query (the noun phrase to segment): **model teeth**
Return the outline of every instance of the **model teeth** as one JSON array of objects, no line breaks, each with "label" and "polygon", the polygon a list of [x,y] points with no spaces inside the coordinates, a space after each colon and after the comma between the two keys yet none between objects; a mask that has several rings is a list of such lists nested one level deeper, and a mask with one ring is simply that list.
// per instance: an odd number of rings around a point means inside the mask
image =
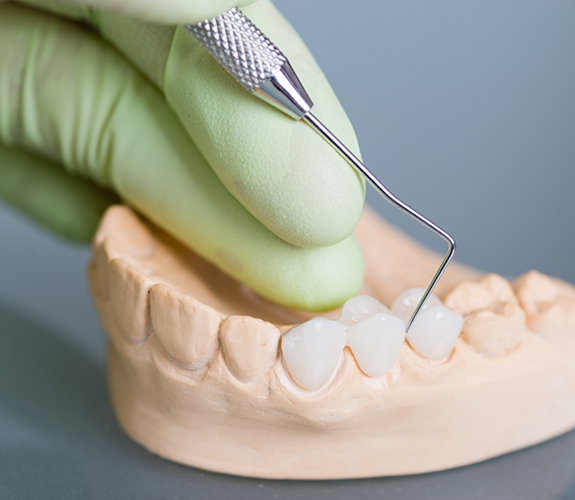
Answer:
[{"label": "model teeth", "polygon": [[[457,341],[463,325],[463,317],[444,306],[439,298],[431,294],[407,334],[407,339],[412,348],[424,357],[431,359],[442,359],[448,356]],[[426,290],[422,288],[411,288],[397,298],[392,307],[392,313],[401,318],[406,325]]]},{"label": "model teeth", "polygon": [[516,348],[524,340],[526,329],[525,312],[515,304],[508,302],[506,303],[497,303],[490,309],[480,309],[465,316],[463,331],[461,337],[477,352],[487,357],[501,356]]},{"label": "model teeth", "polygon": [[109,298],[115,324],[122,338],[129,343],[139,344],[145,341],[151,333],[147,311],[147,298],[148,292],[153,285],[152,281],[141,273],[122,258],[115,258],[109,262],[108,282],[110,291]]},{"label": "model teeth", "polygon": [[526,321],[525,312],[519,307],[517,298],[509,282],[499,275],[490,274],[475,282],[465,282],[455,287],[445,299],[445,304],[454,311],[463,315],[464,323],[461,338],[471,346],[474,351],[487,357],[500,356],[505,354],[516,348],[524,340],[526,329]]},{"label": "model teeth", "polygon": [[348,300],[343,306],[341,316],[339,321],[344,327],[348,328],[356,323],[379,313],[390,313],[389,309],[374,298],[369,296],[357,296]]},{"label": "model teeth", "polygon": [[[398,296],[392,311],[371,296],[356,296],[345,303],[339,321],[316,318],[293,328],[282,339],[282,351],[285,362],[295,382],[305,389],[316,390],[326,383],[333,374],[345,346],[349,346],[361,370],[368,376],[379,377],[389,372],[397,361],[406,336],[405,325],[419,302],[425,290],[421,288],[413,288]],[[413,349],[423,356],[432,359],[442,359],[448,356],[457,341],[463,325],[463,318],[449,309],[432,294],[406,337]]]},{"label": "model teeth", "polygon": [[407,335],[409,343],[413,349],[423,356],[430,359],[442,359],[448,356],[454,347],[463,326],[463,317],[455,313],[443,305],[437,305],[420,313],[416,320],[412,325]]},{"label": "model teeth", "polygon": [[278,328],[270,323],[248,316],[229,316],[223,321],[220,331],[220,339],[224,356],[229,370],[240,382],[252,383],[263,378],[276,362],[278,355],[278,348],[279,332]]},{"label": "model teeth", "polygon": [[347,334],[344,328],[339,322],[322,318],[313,318],[313,319],[295,327],[282,337],[282,352],[287,366],[294,381],[303,388],[309,390],[317,390],[329,380],[336,368],[346,343]]},{"label": "model teeth", "polygon": [[569,284],[542,274],[536,271],[531,271],[515,280],[514,286],[520,304],[526,313],[528,327],[556,348],[561,350],[567,347],[575,338],[575,288]]},{"label": "model teeth", "polygon": [[[153,229],[153,250],[132,235],[131,225],[144,225],[127,207],[113,207],[105,217],[104,230],[96,240],[96,251],[89,269],[95,301],[110,340],[107,373],[111,400],[120,424],[134,440],[160,456],[193,466],[214,468],[221,472],[278,478],[322,479],[426,472],[464,464],[549,438],[574,426],[575,287],[532,271],[514,282],[514,292],[506,280],[491,274],[474,283],[458,281],[470,271],[453,272],[452,283],[460,282],[442,302],[434,297],[415,322],[406,344],[404,326],[424,290],[410,290],[395,302],[400,319],[373,298],[357,297],[345,304],[339,321],[317,318],[288,332],[291,318],[309,317],[268,304],[224,276],[193,254]],[[394,265],[395,249],[389,256],[380,254],[384,232],[365,247],[370,278],[364,286],[388,297],[404,282],[416,278],[419,270],[403,267],[412,256]],[[252,317],[238,316],[240,312],[257,312],[280,326]],[[127,250],[115,240],[116,235],[138,244]],[[451,431],[457,445],[444,452]],[[435,363],[416,353],[412,347],[427,357],[447,357]],[[463,330],[456,341],[461,320],[456,313],[464,315]],[[198,295],[197,301],[186,290]]]},{"label": "model teeth", "polygon": [[[392,307],[392,313],[403,320],[406,325],[426,290],[422,288],[411,288],[399,296],[395,301]],[[439,298],[433,294],[431,294],[422,309],[421,312],[442,304]]]},{"label": "model teeth", "polygon": [[405,327],[401,319],[390,314],[379,313],[352,325],[348,331],[348,340],[347,344],[351,349],[358,364],[364,373],[372,377],[377,377],[386,374],[394,365],[398,357],[405,338]]},{"label": "model teeth", "polygon": [[[223,318],[213,310],[208,308],[193,298],[162,284],[155,284],[150,291],[150,313],[151,323],[157,340],[164,351],[173,361],[183,368],[191,370],[196,370],[208,364],[217,352],[219,347],[218,332]],[[202,336],[194,333],[199,331],[203,332]]]}]

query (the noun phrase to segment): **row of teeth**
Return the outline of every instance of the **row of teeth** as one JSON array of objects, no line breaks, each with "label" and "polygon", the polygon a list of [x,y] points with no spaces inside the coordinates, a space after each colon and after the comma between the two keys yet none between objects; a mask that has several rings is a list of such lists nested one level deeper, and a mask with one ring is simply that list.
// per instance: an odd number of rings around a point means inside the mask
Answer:
[{"label": "row of teeth", "polygon": [[[227,316],[168,286],[156,282],[121,258],[116,239],[107,238],[97,248],[89,271],[98,306],[109,310],[101,315],[104,327],[111,337],[139,347],[154,337],[163,353],[180,368],[199,373],[209,368],[220,352],[231,374],[240,382],[252,383],[262,379],[277,364],[279,351],[283,351],[283,361],[293,380],[303,388],[315,391],[330,380],[337,369],[344,349],[350,349],[363,373],[374,377],[382,376],[393,367],[406,337],[404,326],[421,296],[422,290],[409,290],[399,297],[390,310],[371,297],[355,297],[346,303],[339,321],[317,318],[293,328],[282,337],[276,325],[248,316]],[[511,283],[496,274],[487,275],[476,282],[462,282],[445,297],[445,306],[433,295],[407,335],[407,341],[420,355],[432,359],[445,358],[449,355],[459,335],[472,351],[483,357],[500,357],[519,347],[530,330],[551,348],[562,351],[575,340],[575,286],[531,270]]]},{"label": "row of teeth", "polygon": [[335,370],[345,347],[349,347],[362,371],[367,375],[373,377],[383,376],[390,371],[396,362],[406,338],[413,349],[426,358],[433,359],[442,359],[448,356],[455,345],[463,326],[463,317],[449,309],[436,296],[431,295],[406,336],[406,325],[424,293],[423,288],[411,288],[398,297],[390,309],[372,297],[358,296],[351,299],[343,306],[341,317],[338,321],[317,317],[293,328],[283,336],[281,346],[284,359],[292,378],[298,385],[307,390],[317,390],[329,381]]}]

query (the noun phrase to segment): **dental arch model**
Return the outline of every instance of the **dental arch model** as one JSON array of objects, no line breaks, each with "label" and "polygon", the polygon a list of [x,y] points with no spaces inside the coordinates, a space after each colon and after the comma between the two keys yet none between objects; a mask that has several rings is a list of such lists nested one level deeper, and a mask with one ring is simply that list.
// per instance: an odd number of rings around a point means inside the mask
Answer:
[{"label": "dental arch model", "polygon": [[[511,283],[497,275],[484,276],[455,262],[437,289],[444,302],[433,296],[405,339],[405,322],[422,292],[413,288],[425,282],[435,263],[434,256],[366,211],[356,233],[364,251],[368,272],[362,295],[349,300],[336,318],[313,318],[308,314],[281,308],[253,294],[148,223],[139,219],[129,208],[117,206],[108,210],[97,234],[89,276],[103,326],[109,335],[108,384],[113,407],[121,426],[135,440],[156,454],[182,463],[221,472],[257,477],[315,479],[364,477],[429,472],[476,462],[551,438],[575,427],[575,287],[532,271]],[[386,255],[380,255],[384,238]]]}]

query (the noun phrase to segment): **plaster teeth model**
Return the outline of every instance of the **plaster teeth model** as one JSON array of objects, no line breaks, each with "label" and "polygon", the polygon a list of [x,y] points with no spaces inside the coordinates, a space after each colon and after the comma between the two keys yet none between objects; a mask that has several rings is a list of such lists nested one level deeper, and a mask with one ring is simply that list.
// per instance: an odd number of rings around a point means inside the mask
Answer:
[{"label": "plaster teeth model", "polygon": [[[453,262],[438,285],[437,297],[433,297],[404,340],[405,325],[423,290],[406,290],[427,283],[440,258],[387,225],[367,208],[355,232],[364,252],[367,270],[363,291],[374,296],[352,298],[342,309],[340,320],[310,319],[309,313],[282,308],[251,292],[124,206],[109,208],[96,236],[89,274],[93,296],[108,337],[107,381],[112,406],[122,428],[137,442],[158,455],[188,465],[226,473],[267,478],[320,479],[351,478],[422,473],[470,464],[546,440],[575,428],[575,287],[533,271],[511,283],[498,275],[486,275]],[[384,307],[397,298],[391,312]]]},{"label": "plaster teeth model", "polygon": [[[150,298],[150,322],[159,345],[174,363],[191,370],[195,370],[204,366],[217,354],[219,345],[218,332],[222,317],[214,311],[210,311],[198,304],[196,300],[162,284],[156,284],[151,287],[149,292]],[[192,333],[201,330],[203,335],[196,335]]]},{"label": "plaster teeth model", "polygon": [[464,283],[456,287],[445,299],[445,304],[454,311],[464,316],[464,324],[461,337],[477,352],[485,356],[501,356],[516,348],[524,339],[526,334],[526,319],[525,312],[519,306],[518,301],[510,284],[503,278],[495,274],[491,274],[474,283]]},{"label": "plaster teeth model", "polygon": [[246,383],[255,383],[267,374],[278,361],[278,347],[280,335],[278,328],[267,322],[252,317],[238,316],[228,316],[220,325],[220,337],[222,352],[228,368],[237,380]]},{"label": "plaster teeth model", "polygon": [[554,346],[559,349],[563,349],[571,344],[575,336],[575,288],[559,280],[548,277],[536,271],[532,271],[517,279],[513,284],[518,297],[519,302],[526,313],[528,327]]},{"label": "plaster teeth model", "polygon": [[390,371],[398,358],[405,338],[405,327],[402,320],[395,316],[384,313],[379,313],[354,324],[349,328],[347,344],[351,349],[355,358],[363,372],[367,375],[373,377],[379,377]]}]

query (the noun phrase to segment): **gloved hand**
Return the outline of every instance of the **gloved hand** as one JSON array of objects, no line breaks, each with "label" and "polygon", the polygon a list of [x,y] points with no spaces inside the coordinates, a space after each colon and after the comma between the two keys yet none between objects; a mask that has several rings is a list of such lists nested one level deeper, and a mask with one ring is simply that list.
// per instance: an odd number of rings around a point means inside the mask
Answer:
[{"label": "gloved hand", "polygon": [[[293,120],[247,93],[181,26],[152,24],[149,19],[170,23],[191,23],[220,14],[238,3],[227,0],[173,0],[169,2],[101,0],[89,4],[124,12],[95,10],[77,2],[29,0],[25,2],[53,13],[49,14],[24,5],[0,3],[0,195],[58,231],[83,240],[92,235],[98,217],[114,197],[113,192],[211,262],[267,298],[290,307],[318,311],[334,308],[356,293],[363,279],[363,260],[360,247],[351,234],[362,212],[365,185],[351,167],[305,123]],[[353,130],[325,77],[298,35],[268,0],[262,0],[242,9],[286,54],[315,103],[314,112],[355,154],[359,153]],[[99,30],[100,37],[74,20],[86,20]]]}]

